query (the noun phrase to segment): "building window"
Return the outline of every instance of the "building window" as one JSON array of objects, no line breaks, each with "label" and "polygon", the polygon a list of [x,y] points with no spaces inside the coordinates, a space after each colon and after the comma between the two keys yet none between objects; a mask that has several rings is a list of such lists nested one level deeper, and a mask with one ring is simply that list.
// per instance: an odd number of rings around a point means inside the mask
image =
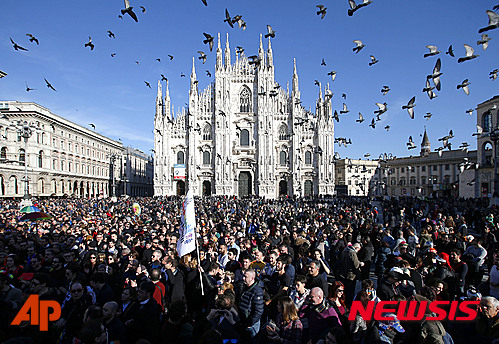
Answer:
[{"label": "building window", "polygon": [[246,129],[242,129],[240,135],[240,146],[249,146],[249,131]]},{"label": "building window", "polygon": [[203,137],[202,135],[203,140],[212,140],[212,128],[210,124],[206,124],[203,130]]},{"label": "building window", "polygon": [[410,180],[410,185],[416,185],[416,178],[415,177],[411,177]]},{"label": "building window", "polygon": [[308,165],[312,165],[312,153],[310,151],[306,151],[305,154],[305,164]]},{"label": "building window", "polygon": [[433,171],[437,171],[438,169],[438,165],[433,165]]},{"label": "building window", "polygon": [[285,151],[281,151],[279,157],[280,166],[281,165],[286,165],[287,155]]},{"label": "building window", "polygon": [[244,86],[240,94],[240,112],[242,112],[246,113],[250,112],[251,106],[251,93],[248,87]]},{"label": "building window", "polygon": [[3,160],[7,160],[7,149],[6,147],[2,147],[0,151],[0,159]]},{"label": "building window", "polygon": [[43,151],[39,151],[38,160],[38,167],[41,168],[43,167]]},{"label": "building window", "polygon": [[391,178],[390,185],[396,185],[396,178]]},{"label": "building window", "polygon": [[405,178],[401,178],[400,181],[400,185],[406,185],[406,179]]},{"label": "building window", "polygon": [[422,176],[424,177],[421,177],[421,183],[422,185],[426,185],[426,177]]},{"label": "building window", "polygon": [[177,154],[177,164],[184,164],[185,162],[185,156],[183,151],[179,151]]},{"label": "building window", "polygon": [[203,154],[203,165],[210,165],[211,161],[210,156],[210,152],[208,151],[204,151]]},{"label": "building window", "polygon": [[403,172],[404,174],[405,170],[402,166],[401,171],[402,174]]},{"label": "building window", "polygon": [[25,162],[26,160],[25,151],[24,149],[20,149],[19,152],[19,161],[21,162]]},{"label": "building window", "polygon": [[445,170],[448,171],[450,167],[449,164],[445,164]]},{"label": "building window", "polygon": [[426,166],[421,166],[421,171],[424,172],[426,171]]},{"label": "building window", "polygon": [[279,140],[287,140],[288,138],[287,130],[287,126],[284,124],[282,124],[279,129],[279,134],[278,132]]},{"label": "building window", "polygon": [[489,112],[486,112],[483,116],[483,130],[484,132],[488,132],[491,131],[491,123],[492,115],[489,110]]}]

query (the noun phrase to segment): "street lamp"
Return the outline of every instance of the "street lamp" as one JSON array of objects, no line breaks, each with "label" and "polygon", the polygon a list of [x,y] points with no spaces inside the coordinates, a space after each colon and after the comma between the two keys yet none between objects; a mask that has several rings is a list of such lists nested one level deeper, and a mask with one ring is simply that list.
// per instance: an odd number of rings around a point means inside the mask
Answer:
[{"label": "street lamp", "polygon": [[108,158],[110,159],[110,176],[111,190],[110,189],[111,196],[110,194],[111,197],[116,196],[116,189],[114,167],[116,159],[119,156],[115,153],[111,153],[113,154],[108,154],[107,157]]},{"label": "street lamp", "polygon": [[499,139],[499,127],[496,126],[494,130],[490,132],[489,136],[490,140],[494,143],[494,188],[493,197],[495,198],[499,197],[499,190],[498,169],[498,161],[497,146]]},{"label": "street lamp", "polygon": [[29,189],[29,182],[27,165],[28,161],[27,160],[28,154],[27,149],[28,139],[32,136],[33,132],[32,128],[37,128],[33,124],[26,121],[19,121],[15,124],[11,125],[18,133],[24,140],[24,164],[25,168],[24,185],[24,194],[23,198],[26,200],[30,200]]}]

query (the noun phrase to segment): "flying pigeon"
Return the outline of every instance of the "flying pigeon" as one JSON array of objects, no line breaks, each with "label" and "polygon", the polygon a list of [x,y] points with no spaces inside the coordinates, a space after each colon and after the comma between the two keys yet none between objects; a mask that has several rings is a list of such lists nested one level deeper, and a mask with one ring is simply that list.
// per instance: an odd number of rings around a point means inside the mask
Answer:
[{"label": "flying pigeon", "polygon": [[375,120],[373,117],[372,121],[369,126],[373,128],[374,129],[375,129],[376,123],[375,124]]},{"label": "flying pigeon", "polygon": [[89,123],[89,126],[93,128],[94,131],[96,128],[96,127],[93,123]]},{"label": "flying pigeon", "polygon": [[352,41],[356,44],[356,48],[355,46],[352,50],[356,52],[356,54],[361,51],[364,46],[365,48],[365,45],[361,42],[363,41],[357,40]]},{"label": "flying pigeon", "polygon": [[337,72],[335,71],[331,71],[326,75],[330,75],[332,79],[332,81],[334,81],[336,77]]},{"label": "flying pigeon", "polygon": [[436,55],[440,53],[440,51],[437,51],[437,47],[433,45],[428,45],[426,46],[430,51],[431,52],[424,54],[424,58],[425,58]]},{"label": "flying pigeon", "polygon": [[241,54],[243,53],[245,49],[243,47],[239,46],[236,47],[236,52],[237,54]]},{"label": "flying pigeon", "polygon": [[230,27],[233,28],[234,28],[232,21],[232,18],[229,13],[227,9],[225,9],[225,17],[224,22],[227,22]]},{"label": "flying pigeon", "polygon": [[490,10],[487,10],[486,12],[489,18],[489,25],[483,28],[479,29],[478,33],[479,32],[480,33],[494,29],[498,28],[499,26],[499,15],[496,13]]},{"label": "flying pigeon", "polygon": [[205,33],[203,33],[206,39],[204,40],[203,41],[204,44],[209,44],[210,50],[211,51],[212,51],[214,43],[214,37],[209,34]]},{"label": "flying pigeon", "polygon": [[161,81],[163,81],[167,82],[168,81],[166,77],[162,74],[161,75]]},{"label": "flying pigeon", "polygon": [[482,47],[484,51],[486,50],[489,44],[488,42],[493,38],[489,38],[487,34],[482,34],[481,36],[481,40],[479,40],[477,41],[477,45],[483,44],[482,45]]},{"label": "flying pigeon", "polygon": [[261,61],[261,59],[256,55],[252,55],[247,58],[251,61],[247,62],[252,65],[259,65]]},{"label": "flying pigeon", "polygon": [[374,111],[374,113],[380,115],[384,113],[388,110],[386,101],[385,103],[381,104],[382,103],[376,103],[377,107],[378,105],[379,110]]},{"label": "flying pigeon", "polygon": [[111,53],[111,57],[114,57],[116,54],[117,53]]},{"label": "flying pigeon", "polygon": [[174,59],[174,56],[172,55],[168,55],[168,56],[170,60],[170,61]]},{"label": "flying pigeon", "polygon": [[498,75],[499,69],[496,69],[494,70],[489,73],[490,77],[489,78],[494,81],[497,77]]},{"label": "flying pigeon", "polygon": [[386,86],[386,85],[381,89],[381,93],[384,95],[386,95],[390,90],[389,86]]},{"label": "flying pigeon", "polygon": [[471,60],[479,56],[474,54],[474,49],[470,46],[466,44],[464,44],[464,46],[466,50],[466,55],[465,57],[461,57],[458,59],[458,63],[461,63],[466,61]]},{"label": "flying pigeon", "polygon": [[206,70],[206,73],[208,77],[211,77],[212,76],[209,70]]},{"label": "flying pigeon", "polygon": [[340,112],[340,114],[344,114],[349,112],[348,108],[347,110],[347,106],[344,102],[343,104],[343,108]]},{"label": "flying pigeon", "polygon": [[56,91],[56,89],[47,81],[48,80],[44,78],[45,81],[48,88],[53,89],[51,90]]},{"label": "flying pigeon", "polygon": [[416,146],[414,142],[413,141],[412,136],[409,136],[408,142],[406,144],[408,147],[408,149],[412,149],[416,148]]},{"label": "flying pigeon", "polygon": [[427,112],[424,116],[425,119],[428,120],[432,117],[432,114],[429,112]]},{"label": "flying pigeon", "polygon": [[197,52],[201,55],[197,58],[203,61],[203,65],[205,63],[207,59],[207,55],[202,51],[199,51]]},{"label": "flying pigeon", "polygon": [[473,133],[472,136],[477,136],[482,134],[483,132],[483,128],[481,126],[477,125],[476,124],[477,132]]},{"label": "flying pigeon", "polygon": [[447,54],[451,56],[451,57],[455,57],[452,45],[450,45],[446,53]]},{"label": "flying pigeon", "polygon": [[322,20],[325,17],[327,8],[322,5],[317,5],[316,7],[320,9],[317,11],[317,15],[322,15],[321,18]]},{"label": "flying pigeon", "polygon": [[321,65],[326,66],[326,64],[324,58],[322,58]]},{"label": "flying pigeon", "polygon": [[268,33],[264,36],[265,38],[272,37],[270,38],[275,38],[275,35],[276,31],[274,31],[270,25],[267,25],[267,29]]},{"label": "flying pigeon", "polygon": [[390,125],[386,125],[384,128],[385,130],[389,131],[390,127]]},{"label": "flying pigeon", "polygon": [[144,81],[145,85],[151,89],[151,85],[146,81]]},{"label": "flying pigeon", "polygon": [[89,41],[87,43],[86,42],[84,46],[86,47],[90,47],[91,50],[95,49],[94,48],[94,43],[93,45],[92,40],[90,36],[89,35]]},{"label": "flying pigeon", "polygon": [[146,12],[146,8],[144,6],[140,6],[140,7],[142,11],[142,13],[145,13]]},{"label": "flying pigeon", "polygon": [[412,109],[416,106],[415,101],[415,96],[411,98],[407,105],[402,106],[402,109],[407,109],[408,112],[411,119],[414,119],[414,109]]},{"label": "flying pigeon", "polygon": [[21,46],[20,46],[12,40],[13,39],[9,37],[11,42],[12,42],[14,50],[19,51],[17,50],[21,50],[28,51],[28,49],[24,48]]},{"label": "flying pigeon", "polygon": [[431,100],[438,96],[433,92],[434,87],[431,86],[428,77],[426,80],[426,86],[427,87],[423,88],[423,92],[427,92],[428,96],[430,99]]},{"label": "flying pigeon", "polygon": [[39,42],[37,38],[32,35],[33,34],[28,33],[28,34],[25,35],[31,38],[28,40],[31,42],[35,42],[38,46],[39,44]]},{"label": "flying pigeon", "polygon": [[207,6],[208,6],[207,1],[208,0],[201,0],[204,5]]},{"label": "flying pigeon", "polygon": [[115,38],[115,34],[111,31],[109,30],[107,31],[109,38]]},{"label": "flying pigeon", "polygon": [[468,85],[471,84],[468,81],[468,79],[465,79],[461,84],[457,85],[457,89],[462,88],[464,92],[468,95],[470,94]]},{"label": "flying pigeon", "polygon": [[437,90],[440,91],[441,88],[440,77],[443,73],[440,72],[441,66],[441,62],[440,58],[437,60],[432,74],[427,76],[427,79],[433,79],[433,82]]},{"label": "flying pigeon", "polygon": [[473,111],[475,111],[473,109],[469,109],[465,112],[471,116],[473,115]]},{"label": "flying pigeon", "polygon": [[353,16],[353,15],[357,10],[370,4],[373,1],[368,0],[364,0],[363,3],[361,3],[357,5],[354,0],[348,0],[350,8],[349,10],[348,8],[348,14],[349,16]]},{"label": "flying pigeon", "polygon": [[356,122],[361,123],[365,120],[364,119],[361,113],[359,111],[359,119],[356,120]]},{"label": "flying pigeon", "polygon": [[371,66],[379,62],[379,60],[378,60],[372,55],[370,55],[371,61],[370,63],[369,61],[369,66]]},{"label": "flying pigeon", "polygon": [[28,82],[25,82],[26,86],[26,91],[28,92],[32,90],[36,90],[35,89],[29,88],[28,84],[26,83]]},{"label": "flying pigeon", "polygon": [[130,4],[129,0],[124,0],[125,8],[126,9],[122,9],[121,12],[122,15],[125,15],[125,13],[129,14],[130,17],[137,22],[138,22],[138,19],[136,15],[133,11],[133,7],[130,6]]},{"label": "flying pigeon", "polygon": [[345,93],[342,93],[342,98],[346,100],[347,96]]},{"label": "flying pigeon", "polygon": [[161,63],[161,59],[159,58],[154,59],[159,62],[160,63]]}]

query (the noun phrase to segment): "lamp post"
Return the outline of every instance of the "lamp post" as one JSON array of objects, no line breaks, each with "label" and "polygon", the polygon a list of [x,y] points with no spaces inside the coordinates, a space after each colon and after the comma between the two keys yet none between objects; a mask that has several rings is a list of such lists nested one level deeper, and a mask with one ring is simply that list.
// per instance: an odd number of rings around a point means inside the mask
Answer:
[{"label": "lamp post", "polygon": [[113,153],[106,156],[110,159],[110,181],[111,187],[110,189],[111,197],[116,196],[116,192],[115,173],[115,164],[116,158],[119,156],[115,153]]},{"label": "lamp post", "polygon": [[490,140],[494,143],[494,186],[493,197],[498,199],[499,195],[499,190],[498,169],[498,161],[497,147],[499,139],[499,127],[496,126],[494,130],[490,132],[489,136]]},{"label": "lamp post", "polygon": [[28,139],[32,136],[33,132],[32,128],[35,128],[33,124],[26,121],[18,121],[17,124],[12,125],[16,130],[20,136],[24,139],[24,164],[25,168],[24,185],[24,194],[23,198],[26,200],[30,200],[29,189],[29,182],[27,165],[28,163],[27,159],[28,155],[27,150]]}]

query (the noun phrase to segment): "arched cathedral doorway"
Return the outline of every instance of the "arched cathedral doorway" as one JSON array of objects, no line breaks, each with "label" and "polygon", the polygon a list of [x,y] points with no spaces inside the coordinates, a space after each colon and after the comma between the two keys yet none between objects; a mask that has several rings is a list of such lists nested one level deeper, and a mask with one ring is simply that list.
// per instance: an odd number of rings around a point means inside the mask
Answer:
[{"label": "arched cathedral doorway", "polygon": [[177,191],[177,196],[184,196],[185,194],[185,182],[183,181],[177,181],[176,187]]},{"label": "arched cathedral doorway", "polygon": [[283,196],[288,195],[288,185],[287,181],[283,180],[282,179],[279,183],[279,196]]},{"label": "arched cathedral doorway", "polygon": [[204,181],[203,184],[203,196],[211,196],[211,182],[209,181]]}]

